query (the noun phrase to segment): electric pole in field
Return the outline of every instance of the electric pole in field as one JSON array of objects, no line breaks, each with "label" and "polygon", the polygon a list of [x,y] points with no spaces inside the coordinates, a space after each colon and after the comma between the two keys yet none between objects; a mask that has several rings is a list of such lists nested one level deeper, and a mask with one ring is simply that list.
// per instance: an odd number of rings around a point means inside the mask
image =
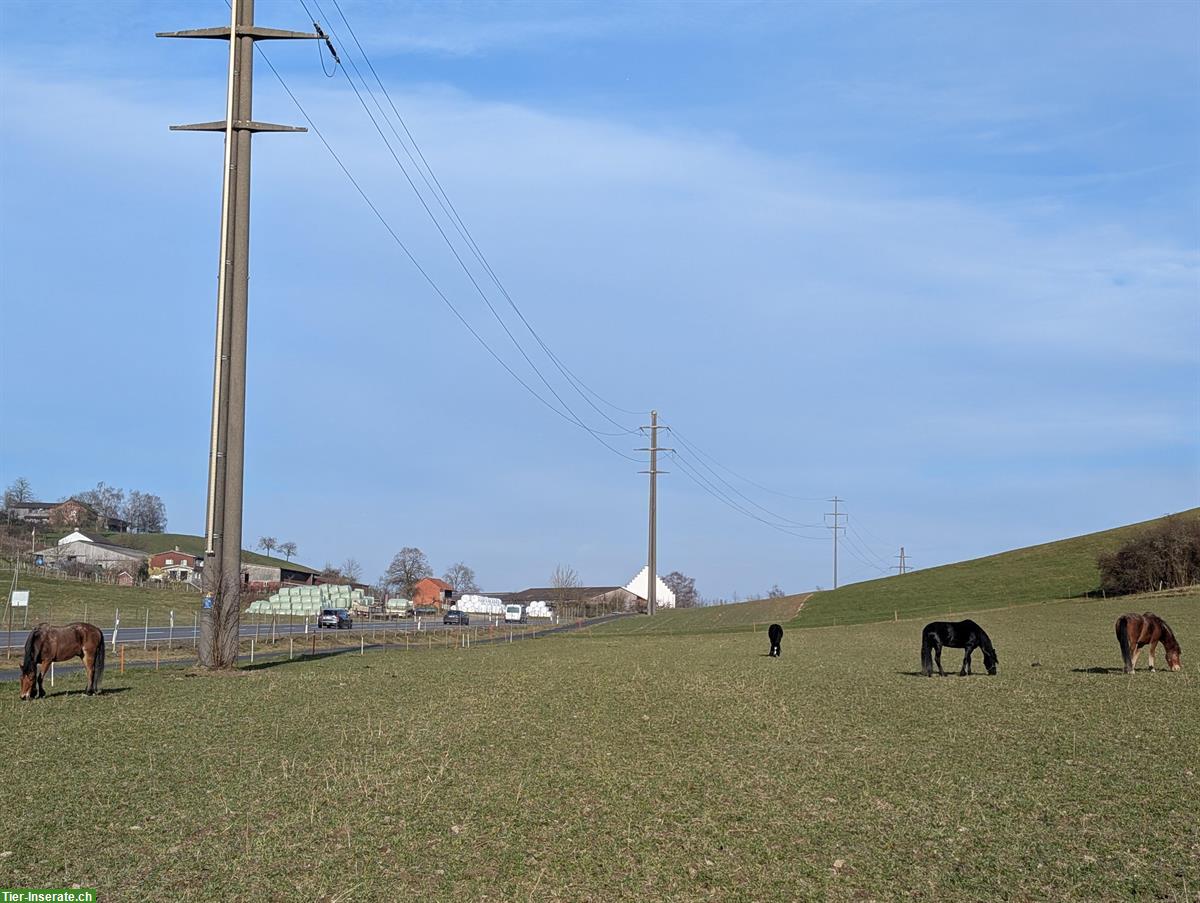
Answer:
[{"label": "electric pole in field", "polygon": [[649,474],[649,520],[648,543],[648,565],[647,614],[652,615],[656,614],[657,600],[656,544],[657,536],[657,474],[666,472],[657,469],[657,452],[662,451],[673,451],[673,449],[658,447],[658,430],[663,427],[659,427],[657,411],[651,411],[651,424],[639,428],[650,432],[650,447],[642,448],[636,450],[650,452],[650,470],[640,472]]},{"label": "electric pole in field", "polygon": [[901,546],[898,556],[899,564],[891,567],[899,571],[897,572],[902,575],[906,573],[911,569],[908,563],[908,559],[906,555],[905,548]]},{"label": "electric pole in field", "polygon": [[254,0],[232,0],[230,26],[161,33],[157,37],[229,40],[229,54],[225,120],[170,127],[174,130],[223,132],[225,137],[222,191],[213,392],[205,542],[205,607],[201,613],[198,655],[202,668],[217,669],[237,666],[240,608],[246,377],[251,138],[255,132],[305,132],[304,128],[254,121],[252,117],[252,79],[255,40],[321,39],[325,36],[254,26]]},{"label": "electric pole in field", "polygon": [[845,531],[845,527],[842,519],[848,520],[848,514],[839,512],[839,505],[843,500],[835,496],[830,500],[833,504],[834,511],[826,513],[826,517],[832,517],[832,524],[827,524],[827,529],[832,530],[833,542],[833,589],[838,589],[838,536],[839,530]]}]

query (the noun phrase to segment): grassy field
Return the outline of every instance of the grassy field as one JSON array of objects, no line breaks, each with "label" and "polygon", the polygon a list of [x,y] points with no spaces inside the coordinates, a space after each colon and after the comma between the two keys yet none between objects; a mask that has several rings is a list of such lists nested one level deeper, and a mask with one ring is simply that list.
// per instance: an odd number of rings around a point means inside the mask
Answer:
[{"label": "grassy field", "polygon": [[595,629],[610,635],[686,635],[718,632],[764,630],[773,622],[788,622],[795,618],[812,594],[800,594],[773,599],[688,609],[664,610],[652,617],[623,618]]},{"label": "grassy field", "polygon": [[[917,630],[908,622],[788,631],[781,660],[768,659],[762,633],[612,636],[598,632],[469,651],[351,656],[263,668],[238,678],[188,677],[181,671],[110,675],[100,698],[60,692],[83,678],[65,678],[47,701],[23,705],[5,684],[0,719],[15,751],[0,767],[9,830],[0,845],[0,886],[92,886],[108,901],[172,896],[279,899],[672,900],[898,899],[1193,900],[1200,887],[1200,647],[1200,594],[1167,598],[1064,602],[989,612],[980,617],[998,645],[1002,669],[996,678],[919,678]],[[1111,625],[1118,612],[1152,607],[1172,622],[1184,645],[1184,672],[1123,675]]]},{"label": "grassy field", "polygon": [[[121,587],[114,585],[33,575],[23,569],[18,580],[18,588],[30,591],[29,611],[14,610],[16,627],[20,627],[23,616],[31,624],[43,621],[61,624],[76,620],[87,620],[105,629],[111,628],[116,610],[121,610],[122,627],[142,626],[145,612],[150,612],[151,626],[166,625],[169,611],[175,610],[178,624],[191,623],[192,613],[200,608],[201,593],[175,588]],[[5,602],[12,579],[12,569],[0,567],[0,584]],[[0,629],[8,628],[6,619]]]}]

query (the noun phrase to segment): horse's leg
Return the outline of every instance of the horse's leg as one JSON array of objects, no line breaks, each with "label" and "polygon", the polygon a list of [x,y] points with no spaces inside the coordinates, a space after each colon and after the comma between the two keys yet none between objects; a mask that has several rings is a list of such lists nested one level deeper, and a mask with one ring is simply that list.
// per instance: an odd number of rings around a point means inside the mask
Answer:
[{"label": "horse's leg", "polygon": [[1136,671],[1137,660],[1140,654],[1141,648],[1135,642],[1131,655],[1131,662],[1129,670],[1131,673]]},{"label": "horse's leg", "polygon": [[1149,670],[1154,673],[1155,670],[1155,649],[1158,643],[1157,639],[1150,642],[1148,649],[1148,660]]},{"label": "horse's leg", "polygon": [[960,676],[969,676],[971,673],[971,657],[975,647],[972,643],[968,643],[965,648],[964,653],[964,658],[962,666],[960,670]]},{"label": "horse's leg", "polygon": [[87,677],[85,692],[86,695],[93,695],[95,691],[95,656],[84,649],[81,653]]},{"label": "horse's leg", "polygon": [[36,698],[42,698],[47,695],[44,688],[44,677],[50,666],[50,662],[43,662],[38,665],[36,669]]},{"label": "horse's leg", "polygon": [[945,673],[942,668],[941,657],[942,645],[940,640],[935,643],[934,648],[935,661],[937,666],[939,675],[945,677]]}]

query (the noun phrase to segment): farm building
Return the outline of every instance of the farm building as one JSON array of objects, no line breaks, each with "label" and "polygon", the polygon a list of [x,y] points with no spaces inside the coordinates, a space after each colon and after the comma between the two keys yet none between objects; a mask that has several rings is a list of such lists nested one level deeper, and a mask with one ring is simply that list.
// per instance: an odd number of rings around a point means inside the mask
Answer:
[{"label": "farm building", "polygon": [[46,502],[30,501],[15,503],[8,509],[10,518],[33,525],[63,527],[90,527],[97,528],[105,532],[128,532],[129,522],[114,516],[102,516],[93,507],[74,499],[68,499],[60,502]]},{"label": "farm building", "polygon": [[173,550],[160,552],[151,555],[149,559],[149,570],[151,579],[191,582],[198,578],[200,567],[197,556],[182,552],[177,545]]},{"label": "farm building", "polygon": [[77,564],[112,569],[127,569],[136,572],[140,564],[148,557],[145,552],[104,542],[96,542],[89,539],[76,539],[69,541],[63,541],[55,546],[37,551],[49,565],[65,566]]},{"label": "farm building", "polygon": [[[648,600],[648,567],[643,567],[641,571],[625,586],[625,590],[635,596],[644,603]],[[664,609],[672,609],[676,607],[675,595],[657,574],[655,579],[656,591],[656,607]]]},{"label": "farm building", "polygon": [[453,586],[438,578],[428,577],[419,581],[414,585],[412,602],[418,607],[431,606],[440,607],[453,604],[454,593]]}]

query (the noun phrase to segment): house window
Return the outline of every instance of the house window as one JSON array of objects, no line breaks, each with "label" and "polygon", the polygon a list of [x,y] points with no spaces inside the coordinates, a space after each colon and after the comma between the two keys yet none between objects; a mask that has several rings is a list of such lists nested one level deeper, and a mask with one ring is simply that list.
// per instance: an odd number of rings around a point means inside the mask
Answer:
[{"label": "house window", "polygon": [[169,566],[170,565],[174,563],[173,559],[169,558],[165,559],[165,564]]}]

